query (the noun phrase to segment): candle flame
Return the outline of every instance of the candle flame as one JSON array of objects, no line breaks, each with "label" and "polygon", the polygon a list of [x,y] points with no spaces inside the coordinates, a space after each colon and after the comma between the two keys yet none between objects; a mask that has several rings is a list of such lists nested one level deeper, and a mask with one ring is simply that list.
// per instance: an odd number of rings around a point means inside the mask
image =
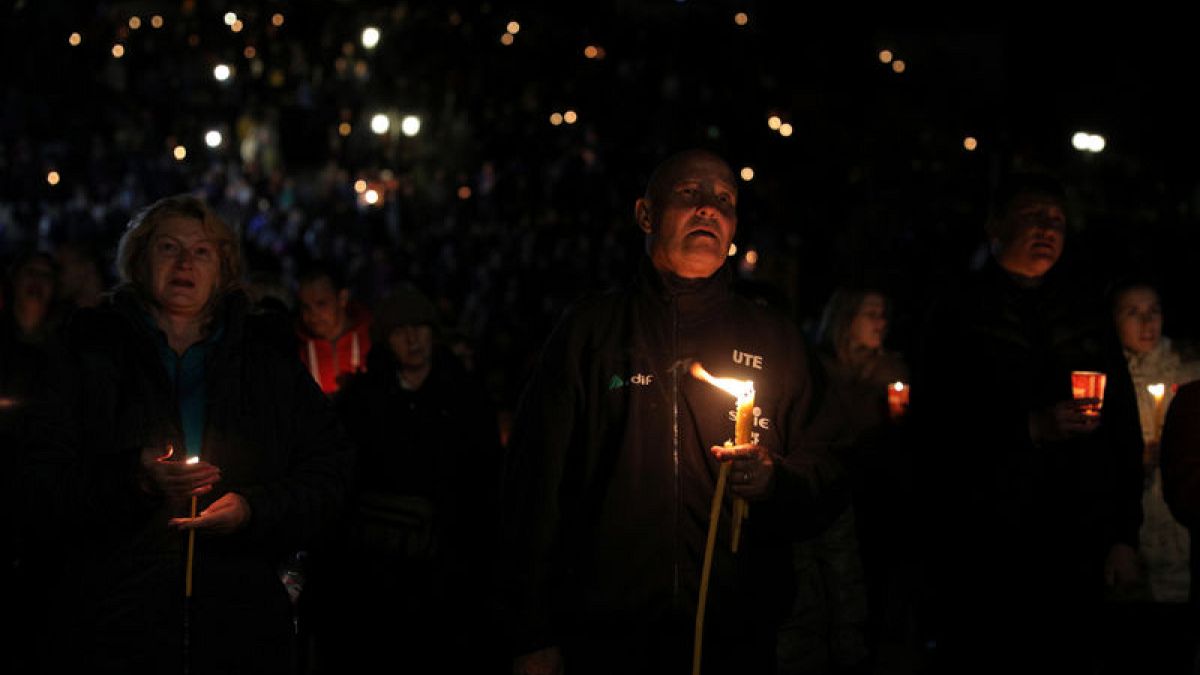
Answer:
[{"label": "candle flame", "polygon": [[904,382],[900,381],[896,381],[891,385],[893,389],[897,392],[901,392],[905,390],[907,386]]},{"label": "candle flame", "polygon": [[690,371],[693,376],[723,390],[737,398],[739,403],[753,398],[755,392],[753,381],[730,378],[718,378],[711,375],[703,368],[699,362],[693,362]]},{"label": "candle flame", "polygon": [[186,463],[189,464],[197,464],[200,460],[199,456],[195,456],[187,458]]},{"label": "candle flame", "polygon": [[1146,386],[1148,392],[1157,400],[1161,399],[1165,394],[1165,383],[1153,383]]}]

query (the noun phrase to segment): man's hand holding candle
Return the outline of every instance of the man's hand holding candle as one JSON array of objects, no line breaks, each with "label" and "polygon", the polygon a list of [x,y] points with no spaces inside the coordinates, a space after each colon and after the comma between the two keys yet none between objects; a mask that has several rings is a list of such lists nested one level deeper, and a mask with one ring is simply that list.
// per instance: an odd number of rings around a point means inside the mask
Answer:
[{"label": "man's hand holding candle", "polygon": [[160,448],[146,448],[141,451],[140,461],[142,472],[140,483],[143,490],[152,494],[161,494],[169,499],[180,500],[209,493],[221,478],[220,469],[214,465],[201,461],[190,463],[172,458],[172,452],[163,453]]},{"label": "man's hand holding candle", "polygon": [[750,444],[726,446],[714,446],[710,449],[718,461],[731,461],[730,478],[731,489],[736,495],[751,500],[760,500],[769,496],[774,481],[774,464],[769,452],[763,446]]},{"label": "man's hand holding candle", "polygon": [[1094,406],[1099,403],[1099,399],[1081,398],[1061,401],[1051,406],[1031,412],[1029,418],[1029,428],[1031,437],[1035,443],[1064,440],[1078,436],[1089,434],[1097,429],[1100,423],[1100,415],[1087,413],[1089,406]]},{"label": "man's hand holding candle", "polygon": [[245,498],[235,492],[229,492],[219,498],[197,516],[193,518],[174,518],[169,521],[170,525],[181,530],[195,530],[219,535],[230,534],[242,528],[250,520],[251,510]]}]

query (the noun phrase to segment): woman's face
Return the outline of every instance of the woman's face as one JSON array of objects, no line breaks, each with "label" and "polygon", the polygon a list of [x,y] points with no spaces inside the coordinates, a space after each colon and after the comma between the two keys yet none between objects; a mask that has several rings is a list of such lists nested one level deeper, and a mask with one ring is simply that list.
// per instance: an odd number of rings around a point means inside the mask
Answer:
[{"label": "woman's face", "polygon": [[215,293],[220,277],[220,257],[217,242],[212,239],[200,220],[183,216],[173,216],[161,223],[151,238],[148,251],[150,292],[160,308],[167,313],[180,316],[199,316]]},{"label": "woman's face", "polygon": [[1125,349],[1138,354],[1148,353],[1156,347],[1162,335],[1162,311],[1158,295],[1153,289],[1145,287],[1136,287],[1123,292],[1117,297],[1114,307],[1114,318],[1119,338]]},{"label": "woman's face", "polygon": [[848,332],[849,344],[852,349],[863,348],[874,350],[882,348],[887,326],[886,304],[884,299],[880,294],[870,293],[865,296],[849,326]]}]

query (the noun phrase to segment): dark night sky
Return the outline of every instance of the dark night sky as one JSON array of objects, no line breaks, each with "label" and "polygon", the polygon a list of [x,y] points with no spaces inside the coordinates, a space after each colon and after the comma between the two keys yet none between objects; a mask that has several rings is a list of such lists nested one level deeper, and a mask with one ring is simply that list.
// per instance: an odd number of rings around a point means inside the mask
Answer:
[{"label": "dark night sky", "polygon": [[[815,307],[837,283],[878,283],[914,299],[962,266],[978,242],[989,187],[1001,171],[1013,167],[1050,169],[1068,183],[1077,253],[1091,269],[1141,268],[1159,271],[1196,316],[1185,272],[1196,263],[1197,190],[1193,39],[1182,16],[1049,18],[1036,11],[996,5],[988,17],[957,18],[875,14],[869,7],[841,7],[831,19],[809,2],[626,1],[589,3],[194,3],[128,3],[18,2],[4,10],[4,57],[11,64],[0,127],[10,149],[14,138],[33,139],[45,163],[69,166],[86,161],[91,139],[133,119],[145,130],[141,152],[160,153],[167,137],[197,140],[214,118],[230,124],[241,109],[278,107],[288,170],[299,171],[328,159],[320,138],[346,109],[358,118],[375,106],[399,100],[426,113],[426,128],[439,144],[411,158],[367,158],[361,166],[392,163],[400,170],[428,165],[451,174],[474,171],[482,161],[509,157],[536,169],[566,133],[547,124],[549,112],[572,107],[580,111],[579,134],[606,159],[607,178],[630,203],[655,160],[673,148],[711,144],[736,166],[753,165],[757,177],[743,188],[741,240],[788,252],[787,265],[762,271],[774,283],[786,285],[801,307]],[[384,28],[385,38],[368,59],[372,74],[357,87],[317,92],[314,107],[295,105],[299,82],[330,63],[369,21]],[[128,37],[125,87],[113,88],[107,50],[128,16],[154,7],[202,38],[196,47],[142,30]],[[244,44],[256,44],[264,61],[288,71],[287,85],[276,89],[254,81],[222,89],[207,75],[218,60],[237,63]],[[1071,134],[1082,129],[1105,135],[1108,147],[1097,156],[1072,149]],[[239,11],[252,27],[235,37],[219,21],[224,10]],[[466,134],[451,142],[444,110],[464,113]],[[766,127],[772,112],[795,125],[796,133],[786,140]],[[585,206],[613,218],[626,218],[626,202]],[[877,58],[885,47],[908,65],[899,76]],[[507,20],[522,22],[513,47],[498,44]],[[77,25],[89,36],[80,50],[67,48],[65,37]],[[582,59],[581,48],[593,42],[606,48],[604,61]],[[274,10],[289,16],[280,32],[262,28]],[[297,39],[309,70],[296,69],[296,46],[280,47],[284,38]],[[961,144],[968,134],[978,139],[979,149],[968,153]],[[738,10],[751,16],[746,28],[733,25]]]}]

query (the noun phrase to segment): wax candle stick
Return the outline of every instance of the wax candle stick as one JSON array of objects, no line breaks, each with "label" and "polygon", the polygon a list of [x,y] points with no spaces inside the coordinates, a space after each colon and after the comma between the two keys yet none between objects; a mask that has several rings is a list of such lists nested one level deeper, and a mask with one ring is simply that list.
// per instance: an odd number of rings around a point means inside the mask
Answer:
[{"label": "wax candle stick", "polygon": [[1161,441],[1162,430],[1164,421],[1165,409],[1164,400],[1165,402],[1166,387],[1164,383],[1155,383],[1147,385],[1147,389],[1155,401],[1153,428],[1153,437],[1155,444]]},{"label": "wax candle stick", "polygon": [[[694,637],[693,675],[699,675],[701,662],[704,616],[713,555],[723,496],[731,465],[731,461],[723,461],[720,466],[710,510],[710,520],[703,560]],[[724,378],[714,378],[698,363],[694,363],[691,368],[692,375],[728,392],[737,398],[734,440],[739,444],[750,443],[753,421],[754,397],[753,382]],[[746,506],[741,498],[734,498],[732,550],[736,553],[741,519],[745,514]]]},{"label": "wax candle stick", "polygon": [[[753,422],[753,413],[755,398],[755,393],[752,383],[747,383],[748,385],[739,396],[737,403],[737,410],[735,426],[735,444],[740,445],[751,443],[751,430]],[[737,553],[739,546],[742,520],[748,516],[748,504],[744,498],[735,495],[733,502],[731,541],[731,551]]]},{"label": "wax candle stick", "polygon": [[[187,552],[185,574],[185,598],[191,598],[193,594],[193,571],[195,540],[195,529],[190,529],[188,534]],[[193,495],[190,501],[190,518],[196,518],[197,502],[197,497]],[[195,464],[199,462],[199,456],[189,456],[186,462],[189,464]]]}]

